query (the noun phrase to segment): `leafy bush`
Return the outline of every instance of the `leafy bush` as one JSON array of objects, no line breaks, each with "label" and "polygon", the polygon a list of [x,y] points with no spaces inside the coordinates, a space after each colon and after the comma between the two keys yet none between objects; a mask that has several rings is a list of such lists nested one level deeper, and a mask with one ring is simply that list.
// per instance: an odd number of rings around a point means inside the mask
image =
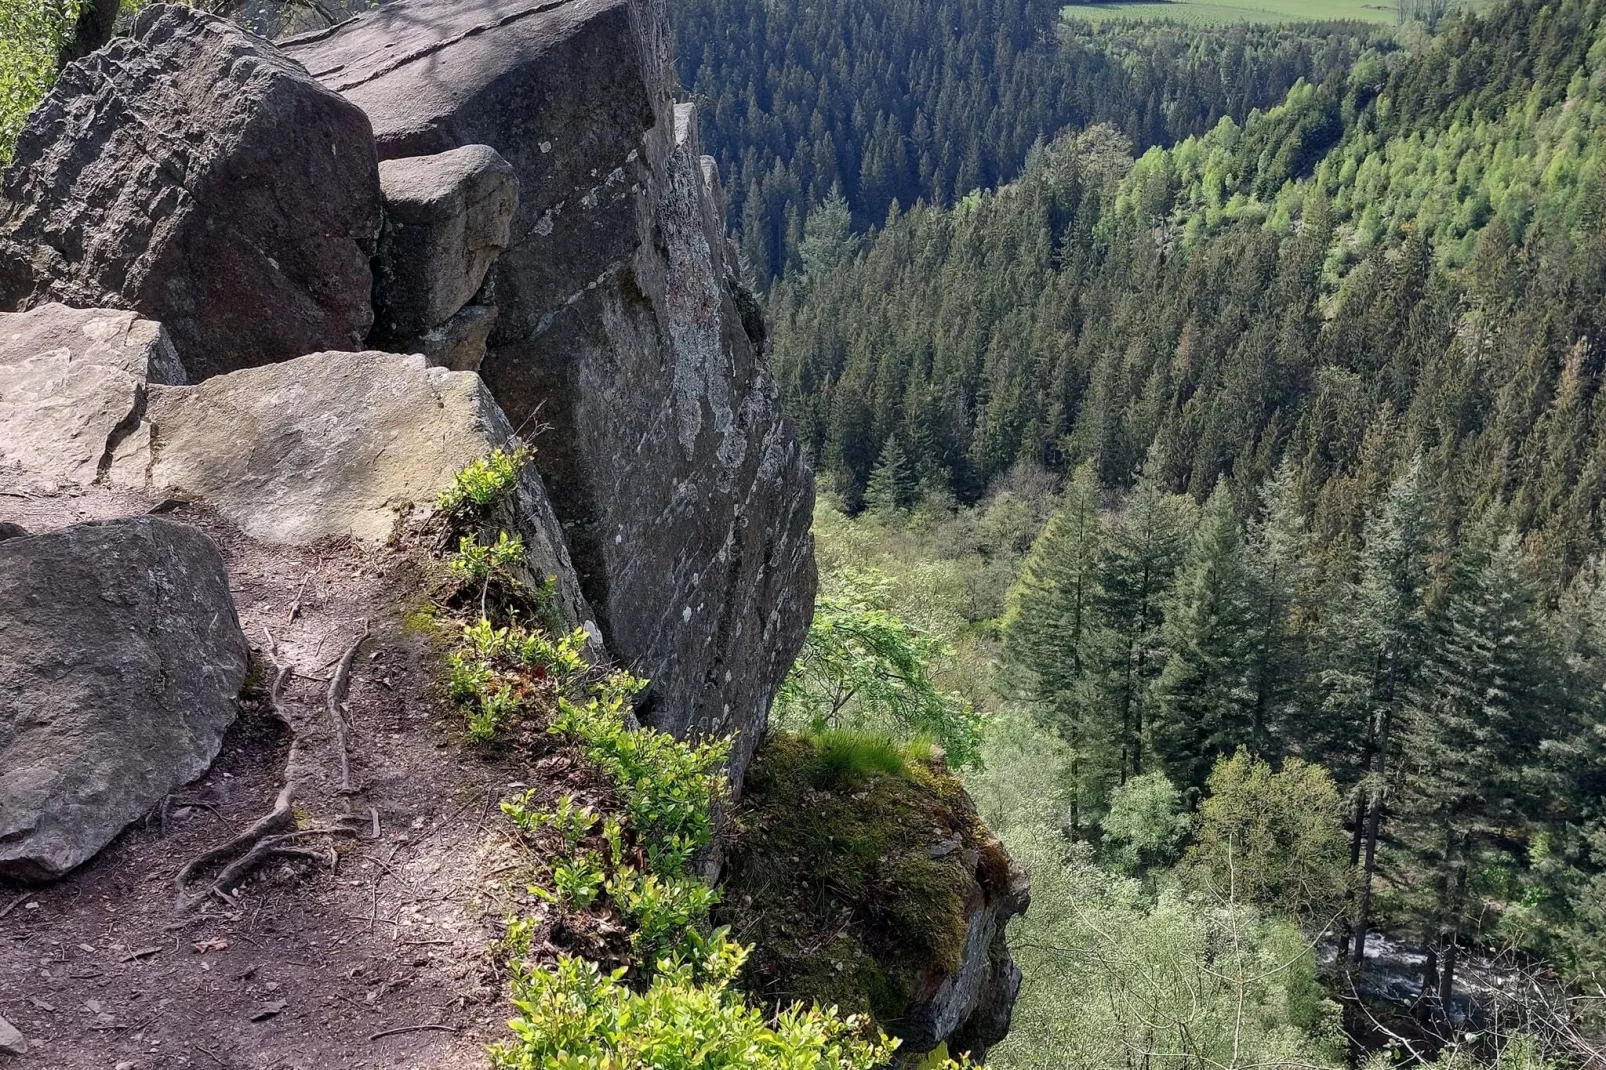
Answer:
[{"label": "leafy bush", "polygon": [[524,553],[524,545],[521,536],[510,537],[505,531],[499,533],[496,543],[487,545],[481,543],[475,535],[465,535],[460,538],[458,552],[448,561],[448,570],[452,578],[462,584],[484,584],[499,573],[503,573],[521,560]]},{"label": "leafy bush", "polygon": [[1187,854],[1195,876],[1216,891],[1307,921],[1326,922],[1346,905],[1353,882],[1348,843],[1342,826],[1341,797],[1330,775],[1318,766],[1290,757],[1279,772],[1240,749],[1233,758],[1219,760],[1207,780],[1209,794],[1200,807],[1197,841]]},{"label": "leafy bush", "polygon": [[1297,927],[1287,920],[1262,916],[1252,908],[1166,886],[1155,897],[1140,882],[1098,869],[1085,843],[1069,849],[1057,829],[1042,828],[1012,838],[1011,849],[1032,874],[1033,907],[1012,932],[1011,947],[1025,977],[1009,1037],[988,1053],[988,1065],[1010,1070],[1051,1066],[1068,1070],[1099,1070],[1128,1065],[1170,1070],[1195,1067],[1336,1070],[1348,1065],[1338,1006],[1327,998],[1317,978],[1315,955]]},{"label": "leafy bush", "polygon": [[1189,823],[1180,792],[1163,773],[1150,773],[1131,778],[1112,793],[1109,810],[1102,822],[1106,845],[1119,865],[1129,873],[1175,862],[1183,839],[1188,831]]},{"label": "leafy bush", "polygon": [[941,745],[951,766],[961,768],[974,763],[979,755],[982,720],[969,701],[956,693],[942,691],[932,681],[929,670],[932,663],[953,657],[953,649],[946,642],[907,623],[887,609],[885,583],[875,576],[845,573],[841,594],[819,596],[805,646],[775,700],[781,723],[822,731],[841,728],[876,731],[907,739],[927,737]]},{"label": "leafy bush", "polygon": [[10,162],[15,142],[28,114],[48,92],[56,80],[58,55],[78,18],[82,0],[0,0],[0,167]]},{"label": "leafy bush", "polygon": [[695,852],[710,842],[713,832],[712,801],[726,791],[723,767],[730,754],[729,738],[689,744],[651,728],[630,728],[627,719],[627,703],[646,683],[625,673],[614,673],[594,688],[590,699],[581,705],[560,696],[558,717],[550,730],[571,735],[581,746],[587,758],[610,778],[624,799],[628,822],[640,840],[652,872],[679,875]]},{"label": "leafy bush", "polygon": [[540,632],[515,625],[498,628],[484,618],[464,627],[461,645],[450,654],[448,685],[450,694],[466,712],[470,739],[485,744],[510,724],[522,706],[540,690],[539,685],[560,687],[584,673],[586,666],[583,653],[588,638],[580,628],[554,641]]},{"label": "leafy bush", "polygon": [[888,1062],[892,1046],[859,1038],[860,1022],[817,1007],[782,1010],[771,1024],[729,987],[746,957],[746,949],[719,932],[698,960],[665,959],[645,992],[634,992],[623,983],[624,968],[606,974],[594,963],[565,955],[550,969],[514,965],[513,999],[519,1015],[509,1024],[517,1040],[493,1048],[492,1061],[497,1070],[708,1070],[740,1067],[749,1070],[869,1070]]}]

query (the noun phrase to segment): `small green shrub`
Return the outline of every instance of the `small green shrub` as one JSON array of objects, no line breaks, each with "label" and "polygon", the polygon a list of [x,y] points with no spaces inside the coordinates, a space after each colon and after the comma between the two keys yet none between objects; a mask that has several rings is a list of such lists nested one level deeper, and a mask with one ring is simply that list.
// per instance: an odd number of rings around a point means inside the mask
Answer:
[{"label": "small green shrub", "polygon": [[[613,673],[590,685],[584,703],[563,695],[581,680],[583,631],[554,642],[536,633],[481,621],[467,628],[454,667],[454,688],[477,703],[510,679],[536,670],[562,680],[552,732],[567,735],[612,783],[625,813],[606,817],[566,795],[539,807],[531,791],[501,806],[524,834],[552,833],[559,842],[550,866],[550,888],[531,888],[539,897],[585,913],[605,900],[631,923],[631,952],[645,991],[623,985],[629,967],[606,973],[595,963],[565,955],[550,967],[527,963],[532,925],[527,919],[510,921],[506,940],[517,1016],[509,1024],[515,1038],[491,1049],[497,1070],[634,1070],[744,1068],[784,1070],[869,1070],[884,1063],[895,1047],[881,1034],[866,1040],[861,1021],[829,1009],[792,1007],[770,1022],[729,986],[749,952],[720,929],[709,930],[709,913],[719,893],[688,872],[690,858],[713,838],[712,806],[725,790],[723,767],[729,755],[730,740],[688,744],[655,730],[629,728],[628,703],[645,683],[625,673]],[[604,851],[594,847],[599,820]],[[645,858],[646,870],[630,863],[630,857]]]},{"label": "small green shrub", "polygon": [[552,828],[571,851],[575,849],[598,823],[598,813],[589,806],[578,804],[572,795],[562,795],[554,808],[531,810],[528,805],[535,794],[532,790],[519,799],[502,803],[501,808],[524,833],[533,834],[545,828]]},{"label": "small green shrub", "polygon": [[603,890],[608,877],[601,866],[601,858],[593,853],[583,853],[570,858],[560,859],[552,866],[552,875],[555,897],[567,902],[582,910],[592,905]]},{"label": "small green shrub", "polygon": [[651,728],[631,729],[626,719],[628,701],[646,683],[625,673],[614,673],[594,688],[591,698],[581,705],[559,697],[559,714],[551,730],[569,735],[579,742],[589,761],[609,776],[625,801],[626,816],[645,853],[650,871],[678,876],[694,854],[712,839],[712,801],[726,791],[723,767],[730,753],[730,739],[688,744]]},{"label": "small green shrub", "polygon": [[496,542],[488,545],[480,543],[475,535],[465,535],[460,538],[458,550],[447,563],[450,576],[460,584],[466,585],[487,583],[493,578],[504,575],[524,557],[524,545],[521,537],[511,536],[501,531]]},{"label": "small green shrub", "polygon": [[556,640],[517,625],[496,627],[484,618],[464,627],[462,641],[448,659],[448,687],[451,697],[466,711],[470,739],[486,744],[511,723],[523,705],[538,693],[545,693],[537,685],[544,683],[562,689],[587,671],[583,653],[586,642],[585,631],[578,629]]},{"label": "small green shrub", "polygon": [[606,974],[594,963],[565,955],[550,969],[514,965],[513,1000],[518,1013],[510,1025],[516,1040],[491,1049],[496,1070],[709,1070],[740,1067],[746,1070],[870,1070],[890,1060],[892,1044],[861,1039],[859,1019],[838,1017],[833,1009],[794,1007],[780,1012],[771,1024],[729,987],[746,957],[746,949],[717,932],[698,959],[666,958],[646,990],[638,993],[623,984],[624,968]]},{"label": "small green shrub", "polygon": [[436,504],[439,511],[450,516],[460,516],[471,510],[482,511],[493,504],[516,484],[522,469],[532,459],[533,451],[526,447],[520,447],[510,452],[498,448],[484,459],[472,462],[455,475],[452,486],[438,496]]}]

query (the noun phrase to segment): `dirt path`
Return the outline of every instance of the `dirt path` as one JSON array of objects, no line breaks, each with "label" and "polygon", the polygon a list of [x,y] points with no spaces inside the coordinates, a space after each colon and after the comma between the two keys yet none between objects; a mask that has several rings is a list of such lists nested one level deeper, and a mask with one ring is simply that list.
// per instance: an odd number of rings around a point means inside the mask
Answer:
[{"label": "dirt path", "polygon": [[[286,1070],[341,1068],[444,1070],[486,1067],[485,1045],[504,1035],[507,1009],[489,948],[508,909],[501,890],[516,859],[495,807],[521,772],[463,748],[435,691],[439,661],[426,634],[403,623],[423,605],[421,554],[369,547],[267,548],[244,539],[218,519],[186,505],[170,515],[208,530],[224,551],[239,614],[265,687],[273,672],[264,655],[271,633],[279,662],[295,666],[281,705],[303,742],[307,781],[295,807],[304,824],[348,817],[360,834],[307,843],[339,851],[335,868],[312,861],[272,862],[247,881],[232,903],[216,896],[187,913],[177,912],[174,878],[186,861],[250,825],[273,806],[290,740],[264,706],[247,702],[212,770],[156,811],[67,879],[33,891],[0,885],[0,1014],[29,1038],[29,1055],[0,1058],[0,1070],[157,1070],[174,1067]],[[0,517],[37,532],[83,520],[145,511],[159,504],[119,491],[0,493]],[[325,703],[329,677],[367,619],[372,632],[354,658],[347,703],[352,794],[339,794],[339,755]]]}]

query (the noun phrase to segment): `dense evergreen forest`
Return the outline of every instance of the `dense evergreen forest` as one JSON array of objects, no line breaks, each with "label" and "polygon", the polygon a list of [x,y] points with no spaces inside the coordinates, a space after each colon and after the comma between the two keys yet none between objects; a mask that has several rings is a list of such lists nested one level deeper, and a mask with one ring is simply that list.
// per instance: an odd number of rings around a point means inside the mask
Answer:
[{"label": "dense evergreen forest", "polygon": [[1606,88],[1597,3],[1519,4],[1451,26],[1427,51],[1403,64],[1366,52],[1341,84],[1296,87],[1281,106],[1131,160],[1126,139],[1101,127],[1035,151],[1021,181],[945,210],[927,206],[898,215],[859,252],[826,205],[814,214],[815,260],[836,267],[797,275],[774,293],[777,372],[807,441],[851,509],[856,507],[882,453],[901,449],[922,479],[970,500],[1022,459],[1065,473],[1091,460],[1105,485],[1128,485],[1153,449],[1151,478],[1203,500],[1223,475],[1254,488],[1291,459],[1323,540],[1357,535],[1381,489],[1418,453],[1451,515],[1496,502],[1569,574],[1594,545],[1606,460],[1592,431],[1603,289],[1602,140]]},{"label": "dense evergreen forest", "polygon": [[[1278,104],[1167,144],[1105,122],[1032,147],[1020,177],[989,190],[898,211],[865,234],[851,198],[827,198],[804,222],[796,265],[769,293],[781,390],[822,473],[827,622],[838,630],[843,612],[890,613],[942,647],[933,674],[952,699],[947,719],[863,712],[869,728],[985,741],[969,779],[989,819],[1034,866],[1040,901],[1021,928],[1028,987],[1003,1065],[1312,1065],[1379,1059],[1540,1068],[1598,1061],[1606,938],[1606,575],[1601,509],[1606,493],[1606,351],[1606,5],[1599,0],[1521,0],[1446,19],[1432,35],[1359,50],[1341,76],[1297,82]],[[1410,948],[1408,1012],[1364,986],[1381,948]],[[1257,968],[1301,936],[1327,947],[1321,981]],[[1211,984],[1182,994],[1178,977],[1209,975]],[[1244,1000],[1254,1005],[1261,1032],[1244,1032]]]},{"label": "dense evergreen forest", "polygon": [[1352,24],[1290,28],[1238,27],[1204,32],[1163,23],[1060,23],[1059,4],[1050,0],[948,0],[865,5],[849,0],[803,5],[744,0],[677,0],[672,6],[682,83],[700,103],[704,146],[719,162],[746,262],[759,284],[798,266],[805,213],[839,193],[859,228],[881,224],[893,203],[949,205],[956,196],[1014,179],[1035,141],[1097,122],[1113,123],[1141,148],[1207,132],[1226,116],[1242,122],[1254,108],[1272,106],[1301,79],[1321,84],[1339,78],[1377,31]]}]

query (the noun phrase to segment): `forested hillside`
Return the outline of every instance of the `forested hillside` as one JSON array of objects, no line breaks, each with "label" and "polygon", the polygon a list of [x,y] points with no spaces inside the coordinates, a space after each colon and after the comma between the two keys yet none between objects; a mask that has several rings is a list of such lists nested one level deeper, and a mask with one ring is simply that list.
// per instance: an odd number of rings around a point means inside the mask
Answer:
[{"label": "forested hillside", "polygon": [[753,0],[677,0],[670,6],[678,38],[680,81],[702,105],[703,144],[719,161],[729,192],[730,214],[750,269],[759,284],[798,266],[805,214],[840,190],[858,228],[881,225],[892,203],[948,205],[955,196],[1014,179],[1034,142],[1095,122],[1112,122],[1142,148],[1205,132],[1225,116],[1242,121],[1254,108],[1275,105],[1299,79],[1322,83],[1340,77],[1375,30],[1358,25],[1272,29],[1241,27],[1205,32],[1164,24],[1059,22],[1059,4],[1042,0],[950,0],[863,5],[848,0],[806,5],[775,5]]},{"label": "forested hillside", "polygon": [[1606,463],[1592,429],[1606,251],[1601,222],[1606,49],[1599,44],[1601,5],[1573,0],[1559,4],[1519,4],[1451,28],[1431,49],[1390,73],[1377,56],[1363,55],[1344,84],[1296,88],[1281,107],[1130,161],[1121,138],[1095,130],[1036,152],[1021,182],[944,209],[905,212],[841,266],[777,289],[776,360],[788,401],[821,465],[854,507],[883,451],[896,444],[925,478],[969,499],[1022,458],[1065,472],[1090,460],[1106,485],[1128,485],[1152,448],[1151,478],[1203,499],[1222,475],[1253,488],[1289,458],[1323,539],[1356,534],[1381,490],[1418,453],[1451,516],[1498,501],[1521,530],[1535,532],[1563,572],[1578,566],[1593,543]]},{"label": "forested hillside", "polygon": [[[1606,3],[1527,0],[1456,18],[1403,52],[1362,51],[1342,78],[1293,86],[1279,106],[1146,151],[1110,125],[1065,135],[1033,150],[1020,179],[942,206],[901,211],[866,239],[853,235],[842,204],[817,209],[802,239],[804,266],[770,292],[782,392],[846,518],[820,530],[853,533],[843,575],[867,563],[897,578],[889,604],[957,644],[956,690],[994,666],[972,701],[990,711],[977,787],[989,817],[1032,863],[1040,900],[1022,925],[1027,991],[1004,1066],[1109,1065],[1136,1052],[1163,1065],[1326,1065],[1346,1059],[1317,996],[1234,956],[1276,956],[1284,923],[1331,948],[1325,992],[1343,1000],[1350,1059],[1394,1040],[1459,1065],[1567,1066],[1599,1046],[1598,986],[1606,964],[1606,794],[1600,749],[1606,717],[1605,398],[1600,394],[1606,303]],[[1412,950],[1409,967],[1356,965],[1381,947]],[[1379,999],[1411,1004],[1409,1021],[1378,1022]],[[1223,989],[1181,994],[1178,977],[1207,975]],[[1246,998],[1266,1032],[1242,1034]],[[1369,970],[1406,969],[1393,990]]]}]

